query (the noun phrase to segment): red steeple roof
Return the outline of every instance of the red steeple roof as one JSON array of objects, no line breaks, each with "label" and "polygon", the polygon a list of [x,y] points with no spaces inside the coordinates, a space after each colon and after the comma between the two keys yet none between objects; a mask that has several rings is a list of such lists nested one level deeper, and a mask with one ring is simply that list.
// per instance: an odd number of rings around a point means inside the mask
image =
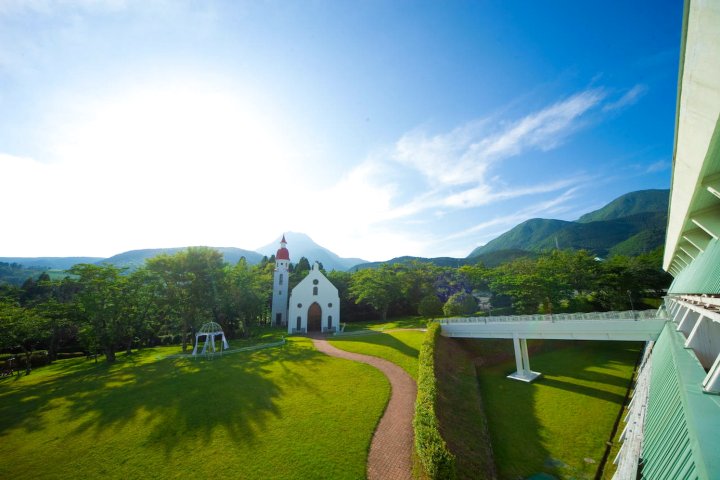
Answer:
[{"label": "red steeple roof", "polygon": [[287,242],[286,242],[284,234],[283,235],[281,242],[281,248],[277,250],[276,256],[276,260],[290,260],[289,253],[288,249],[284,247]]}]

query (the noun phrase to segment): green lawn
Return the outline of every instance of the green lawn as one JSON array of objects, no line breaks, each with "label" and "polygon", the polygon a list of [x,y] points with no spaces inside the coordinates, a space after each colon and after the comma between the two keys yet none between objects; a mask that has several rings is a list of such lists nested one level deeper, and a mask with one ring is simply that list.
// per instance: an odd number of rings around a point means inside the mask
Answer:
[{"label": "green lawn", "polygon": [[0,380],[0,478],[157,478],[218,477],[251,479],[364,478],[370,438],[388,400],[389,385],[382,373],[367,365],[334,358],[318,353],[307,338],[292,338],[282,347],[201,360],[162,358],[178,352],[178,347],[148,349],[127,357],[121,354],[113,366],[80,359],[66,360],[34,371],[31,375]]},{"label": "green lawn", "polygon": [[496,477],[491,443],[487,431],[487,422],[484,412],[472,353],[465,351],[457,340],[440,336],[436,346],[435,368],[437,383],[437,399],[436,413],[439,421],[441,434],[449,449],[456,457],[456,473],[458,479],[491,478]]},{"label": "green lawn", "polygon": [[545,472],[564,478],[593,478],[610,439],[612,428],[622,405],[641,347],[639,343],[619,342],[577,342],[571,346],[544,353],[531,354],[530,361],[532,369],[543,373],[543,377],[530,384],[504,378],[515,369],[514,362],[506,362],[493,366],[479,368],[479,380],[497,467],[501,478],[524,478],[536,473]]},{"label": "green lawn", "polygon": [[409,316],[407,317],[401,317],[390,319],[385,321],[379,320],[356,322],[349,322],[345,324],[345,331],[349,332],[367,329],[372,330],[382,330],[402,328],[426,328],[428,319],[420,316]]},{"label": "green lawn", "polygon": [[406,371],[413,379],[417,380],[417,360],[421,344],[426,332],[415,330],[396,330],[391,332],[381,333],[372,333],[365,335],[333,337],[330,341],[333,346],[347,351],[380,357],[398,365]]}]

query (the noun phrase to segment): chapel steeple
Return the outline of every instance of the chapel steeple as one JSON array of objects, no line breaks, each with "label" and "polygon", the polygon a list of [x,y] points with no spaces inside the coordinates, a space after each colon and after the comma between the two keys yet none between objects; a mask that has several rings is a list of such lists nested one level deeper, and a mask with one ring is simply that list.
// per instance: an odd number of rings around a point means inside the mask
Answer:
[{"label": "chapel steeple", "polygon": [[271,322],[276,326],[287,325],[288,317],[288,304],[289,298],[288,291],[290,258],[288,249],[286,248],[287,242],[283,233],[279,248],[275,254],[276,264],[273,277],[273,294],[272,301]]}]

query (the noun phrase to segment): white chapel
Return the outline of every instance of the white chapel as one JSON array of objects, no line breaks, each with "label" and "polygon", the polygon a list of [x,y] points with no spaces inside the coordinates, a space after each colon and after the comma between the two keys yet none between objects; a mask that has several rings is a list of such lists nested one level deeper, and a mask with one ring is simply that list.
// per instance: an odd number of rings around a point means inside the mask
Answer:
[{"label": "white chapel", "polygon": [[274,325],[287,325],[289,334],[317,332],[335,332],[339,330],[340,322],[340,314],[338,290],[322,273],[317,262],[313,264],[312,269],[304,279],[288,294],[289,270],[290,259],[284,234],[281,241],[281,247],[276,254],[276,267],[274,273],[272,308],[271,318]]}]

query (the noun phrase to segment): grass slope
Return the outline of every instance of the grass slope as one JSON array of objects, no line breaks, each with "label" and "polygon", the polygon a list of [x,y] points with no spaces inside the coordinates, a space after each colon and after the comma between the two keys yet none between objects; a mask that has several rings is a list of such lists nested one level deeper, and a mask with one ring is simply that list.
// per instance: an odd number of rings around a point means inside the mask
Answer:
[{"label": "grass slope", "polygon": [[441,434],[456,459],[456,478],[463,479],[482,478],[487,479],[497,478],[490,439],[477,380],[475,366],[471,357],[456,340],[440,336],[436,346],[435,369],[438,389],[437,410]]},{"label": "grass slope", "polygon": [[150,349],[127,357],[121,354],[116,364],[109,366],[80,359],[66,360],[34,371],[31,376],[0,380],[0,478],[182,478],[191,475],[250,479],[363,478],[371,436],[389,397],[389,385],[382,373],[367,365],[329,357],[316,351],[308,339],[292,338],[285,347],[222,356],[213,360],[164,359],[178,347]]},{"label": "grass slope", "polygon": [[488,421],[499,478],[527,477],[536,473],[543,472],[565,478],[593,478],[603,455],[615,420],[621,408],[641,347],[638,343],[616,342],[579,342],[569,347],[534,355],[530,359],[532,369],[543,373],[543,377],[531,384],[508,380],[504,377],[514,370],[514,361],[480,368],[478,375]]}]

